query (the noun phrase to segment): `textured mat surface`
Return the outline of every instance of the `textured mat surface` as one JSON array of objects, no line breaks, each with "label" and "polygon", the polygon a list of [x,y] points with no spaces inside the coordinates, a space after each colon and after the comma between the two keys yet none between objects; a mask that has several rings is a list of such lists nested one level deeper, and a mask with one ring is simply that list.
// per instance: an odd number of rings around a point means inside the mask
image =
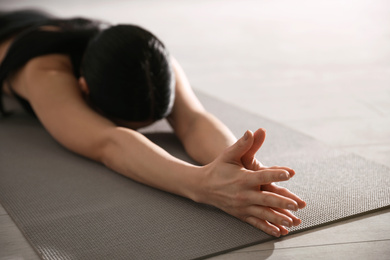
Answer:
[{"label": "textured mat surface", "polygon": [[[0,201],[31,244],[43,259],[186,259],[204,257],[269,240],[274,238],[214,208],[144,186],[113,172],[94,162],[87,160],[69,152],[56,143],[44,130],[37,121],[23,114],[16,114],[11,118],[0,121]],[[390,206],[390,169],[357,156],[332,149],[308,137],[283,126],[251,114],[206,96],[198,94],[203,104],[229,126],[238,137],[247,129],[255,130],[259,127],[267,128],[267,140],[257,158],[267,165],[286,165],[294,168],[297,174],[286,186],[307,201],[308,206],[296,214],[304,220],[302,225],[292,230],[296,232],[382,208]],[[177,140],[163,122],[146,130],[149,138],[180,158],[189,160]]]}]

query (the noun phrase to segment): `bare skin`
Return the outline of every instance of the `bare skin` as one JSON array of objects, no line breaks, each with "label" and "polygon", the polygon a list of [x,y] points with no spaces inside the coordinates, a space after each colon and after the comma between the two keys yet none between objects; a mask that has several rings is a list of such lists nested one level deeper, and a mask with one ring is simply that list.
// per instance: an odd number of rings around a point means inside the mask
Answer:
[{"label": "bare skin", "polygon": [[[216,118],[206,111],[194,94],[184,73],[177,61],[172,59],[176,80],[176,96],[172,112],[167,119],[189,155],[204,166],[198,166],[190,164],[172,156],[135,130],[153,122],[116,122],[104,117],[89,107],[84,97],[88,95],[89,87],[83,78],[75,78],[70,58],[66,55],[51,54],[32,59],[22,68],[9,78],[14,91],[30,102],[38,118],[49,133],[62,145],[74,152],[102,163],[108,167],[138,182],[191,199],[197,202],[213,205],[275,237],[289,233],[286,227],[299,225],[302,221],[290,212],[305,207],[305,202],[286,189],[277,186],[272,182],[287,181],[295,175],[295,171],[287,167],[266,167],[254,158],[265,139],[265,129],[259,129],[254,133],[248,131],[237,141],[228,128]],[[4,56],[12,39],[0,44],[0,63]],[[2,90],[9,94],[9,86],[5,83]]]}]

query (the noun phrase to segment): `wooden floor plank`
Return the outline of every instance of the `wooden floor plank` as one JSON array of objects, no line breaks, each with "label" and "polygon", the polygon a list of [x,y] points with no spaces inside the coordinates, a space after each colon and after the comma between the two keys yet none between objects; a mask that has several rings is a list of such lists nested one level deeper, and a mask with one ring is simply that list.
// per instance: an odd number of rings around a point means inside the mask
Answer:
[{"label": "wooden floor plank", "polygon": [[220,255],[209,259],[218,260],[233,260],[237,259],[244,260],[257,260],[261,259],[274,260],[293,260],[314,259],[319,260],[340,259],[347,260],[349,259],[354,260],[359,259],[382,260],[388,260],[390,253],[390,240],[378,240],[380,241],[362,242],[356,243],[338,244],[315,246],[298,247],[281,249],[271,249],[247,252],[237,252],[226,255]]},{"label": "wooden floor plank", "polygon": [[27,241],[23,235],[12,220],[9,215],[0,215],[0,260],[12,260],[10,259],[16,260],[20,259],[20,260],[24,259],[29,260],[36,260],[40,259],[37,253],[33,249]]}]

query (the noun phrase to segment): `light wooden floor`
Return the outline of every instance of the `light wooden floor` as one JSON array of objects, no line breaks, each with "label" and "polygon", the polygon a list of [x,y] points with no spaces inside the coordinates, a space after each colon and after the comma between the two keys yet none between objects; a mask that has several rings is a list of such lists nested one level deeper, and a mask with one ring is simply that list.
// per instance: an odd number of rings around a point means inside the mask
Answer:
[{"label": "light wooden floor", "polygon": [[[42,7],[62,16],[77,15],[100,17],[111,22],[136,23],[148,28],[160,37],[183,66],[196,89],[307,134],[333,147],[346,150],[390,167],[390,0],[338,0],[320,1],[298,0],[294,1],[282,0],[235,1],[231,0],[187,1],[172,0],[104,1],[55,1],[35,0],[33,6]],[[305,232],[219,256],[214,259],[390,259],[390,209]],[[0,259],[38,259],[5,211],[0,207]],[[25,0],[14,1],[4,0],[0,3],[1,9],[32,6],[31,1]]]}]

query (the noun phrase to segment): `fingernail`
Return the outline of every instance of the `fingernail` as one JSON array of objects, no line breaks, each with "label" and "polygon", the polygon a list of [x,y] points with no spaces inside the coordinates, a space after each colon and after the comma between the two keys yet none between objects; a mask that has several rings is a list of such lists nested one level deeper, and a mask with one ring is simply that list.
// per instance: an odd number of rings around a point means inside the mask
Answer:
[{"label": "fingernail", "polygon": [[291,225],[288,221],[284,220],[282,221],[282,225],[286,227],[290,227]]},{"label": "fingernail", "polygon": [[293,204],[288,204],[287,207],[290,211],[291,210],[296,211],[297,209],[297,207]]},{"label": "fingernail", "polygon": [[284,172],[280,174],[280,179],[283,180],[288,180],[289,178],[289,174],[286,172]]},{"label": "fingernail", "polygon": [[246,141],[247,140],[249,136],[248,131],[246,131],[244,135],[244,141]]},{"label": "fingernail", "polygon": [[279,237],[279,233],[275,231],[273,231],[271,232],[273,236],[278,237]]}]

